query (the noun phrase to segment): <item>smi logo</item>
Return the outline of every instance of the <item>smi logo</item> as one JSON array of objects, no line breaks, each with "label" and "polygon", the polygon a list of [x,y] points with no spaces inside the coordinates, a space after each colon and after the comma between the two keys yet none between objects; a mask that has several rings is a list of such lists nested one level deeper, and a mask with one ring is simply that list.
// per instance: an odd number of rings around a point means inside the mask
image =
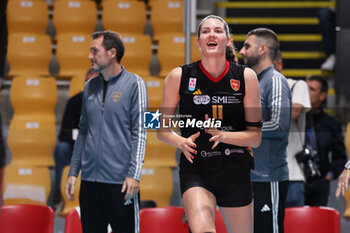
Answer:
[{"label": "smi logo", "polygon": [[194,94],[193,99],[194,104],[199,105],[206,105],[210,103],[215,104],[226,104],[239,103],[240,101],[239,99],[234,96],[214,96],[210,97],[209,95],[195,95]]}]

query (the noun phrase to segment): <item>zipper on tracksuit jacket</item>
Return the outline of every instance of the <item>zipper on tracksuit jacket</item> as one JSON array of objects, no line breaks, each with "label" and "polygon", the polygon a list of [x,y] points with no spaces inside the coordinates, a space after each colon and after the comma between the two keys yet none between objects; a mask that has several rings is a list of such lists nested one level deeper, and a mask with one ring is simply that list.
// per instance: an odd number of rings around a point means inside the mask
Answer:
[{"label": "zipper on tracksuit jacket", "polygon": [[105,99],[107,95],[108,85],[108,81],[105,81],[103,78],[103,91],[102,95],[101,112],[101,124],[99,137],[98,150],[97,156],[96,175],[96,179],[95,179],[97,182],[99,162],[98,158],[100,153],[101,153],[101,148],[102,132],[103,132],[102,128],[104,115],[104,111]]}]

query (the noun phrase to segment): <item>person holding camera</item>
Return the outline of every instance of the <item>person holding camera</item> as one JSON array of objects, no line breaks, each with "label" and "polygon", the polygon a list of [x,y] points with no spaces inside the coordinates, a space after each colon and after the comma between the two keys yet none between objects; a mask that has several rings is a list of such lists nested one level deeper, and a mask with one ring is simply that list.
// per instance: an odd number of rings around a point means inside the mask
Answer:
[{"label": "person holding camera", "polygon": [[305,139],[306,115],[309,110],[310,110],[311,106],[310,100],[308,92],[308,87],[305,81],[301,80],[287,79],[292,91],[292,119],[290,129],[290,133],[288,138],[287,155],[287,159],[289,171],[289,181],[287,194],[286,201],[286,207],[304,206],[304,195],[305,191],[304,187],[305,177],[302,167],[298,162],[296,155],[303,150],[304,143]]},{"label": "person holding camera", "polygon": [[[330,180],[337,178],[343,170],[345,164],[347,160],[345,145],[340,123],[333,117],[323,111],[323,106],[326,100],[328,88],[327,80],[321,76],[310,76],[307,79],[312,110],[307,113],[305,145],[304,151],[299,154],[299,161],[305,161],[306,169],[303,170],[307,172],[305,187],[305,205],[316,206],[327,206],[330,187]],[[329,154],[331,155],[329,159]]]},{"label": "person holding camera", "polygon": [[[287,80],[292,92],[292,118],[290,126],[290,132],[288,137],[287,154],[287,158],[289,173],[289,179],[287,195],[285,205],[286,207],[290,207],[303,206],[304,204],[305,184],[304,186],[305,178],[304,173],[302,169],[303,167],[298,161],[296,155],[303,151],[305,138],[306,113],[311,109],[311,105],[308,90],[308,86],[304,80],[298,80],[287,78]],[[275,68],[278,72],[282,72],[283,66],[283,61],[280,49],[279,49],[273,62]]]}]

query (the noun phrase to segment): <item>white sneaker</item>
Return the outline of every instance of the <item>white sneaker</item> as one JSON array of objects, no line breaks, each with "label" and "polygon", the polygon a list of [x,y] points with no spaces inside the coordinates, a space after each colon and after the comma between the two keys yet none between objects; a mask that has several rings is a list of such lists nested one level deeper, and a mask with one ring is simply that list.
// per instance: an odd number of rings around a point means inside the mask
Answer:
[{"label": "white sneaker", "polygon": [[333,71],[335,67],[336,58],[334,54],[331,54],[321,66],[321,68],[322,70]]}]

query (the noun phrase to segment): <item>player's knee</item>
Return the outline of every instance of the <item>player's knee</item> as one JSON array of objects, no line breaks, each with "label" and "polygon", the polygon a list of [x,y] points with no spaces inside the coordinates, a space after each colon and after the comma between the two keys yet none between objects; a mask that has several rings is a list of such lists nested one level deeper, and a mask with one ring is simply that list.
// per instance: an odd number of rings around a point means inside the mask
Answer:
[{"label": "player's knee", "polygon": [[196,229],[191,229],[191,232],[194,233],[216,233],[215,227],[207,227],[201,226],[203,227],[199,227]]}]

